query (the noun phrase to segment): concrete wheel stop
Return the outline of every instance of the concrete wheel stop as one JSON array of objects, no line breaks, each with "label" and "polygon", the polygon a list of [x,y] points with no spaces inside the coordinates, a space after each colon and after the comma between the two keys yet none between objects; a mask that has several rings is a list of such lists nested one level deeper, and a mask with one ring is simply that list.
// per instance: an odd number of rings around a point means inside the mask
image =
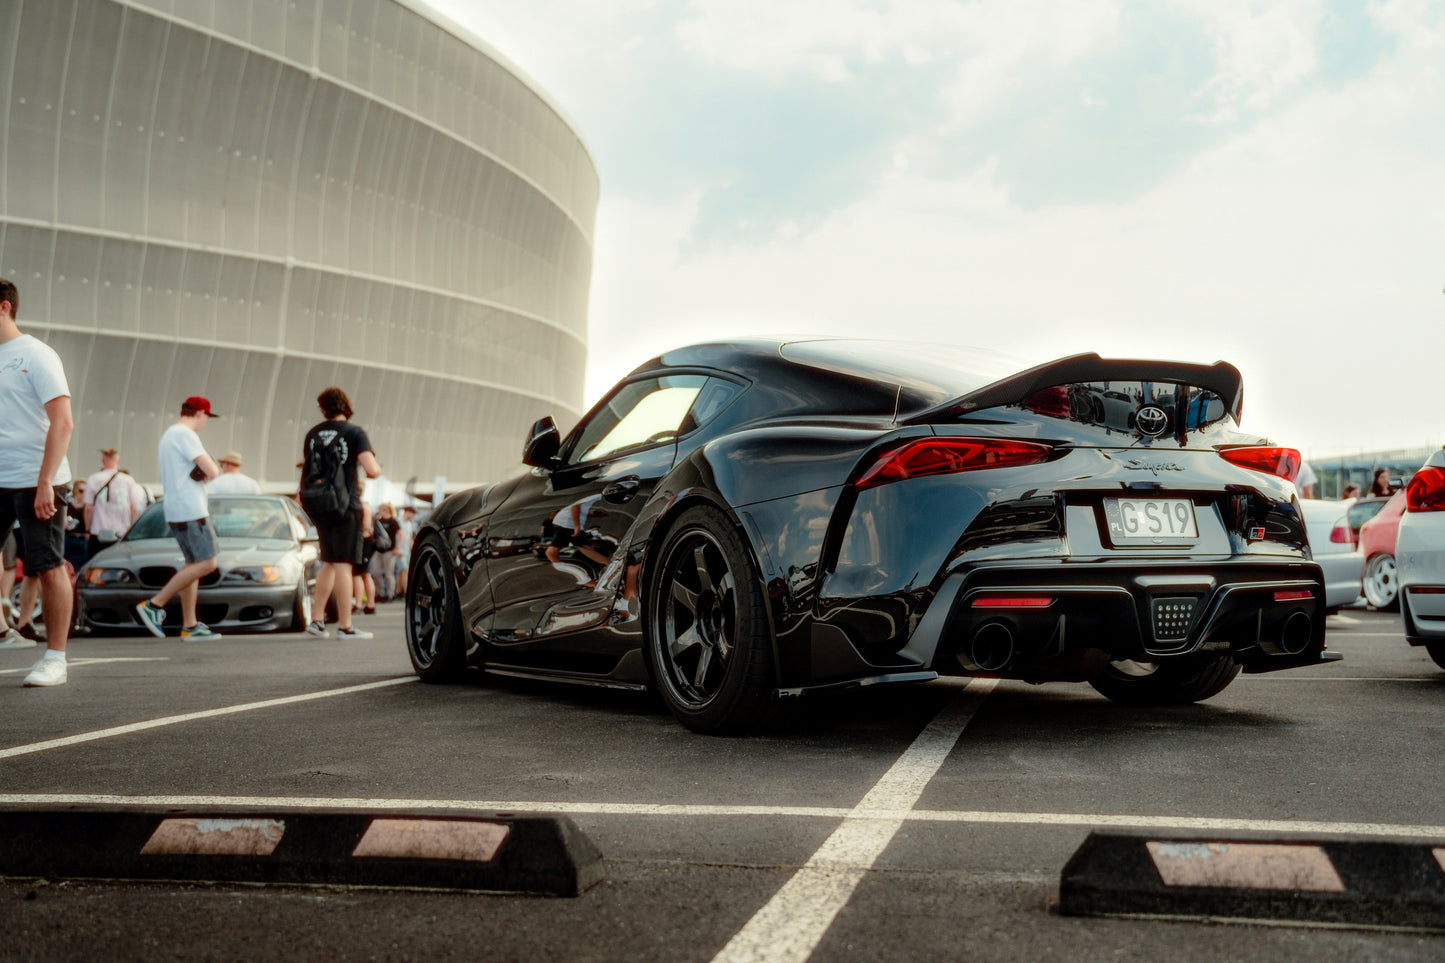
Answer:
[{"label": "concrete wheel stop", "polygon": [[602,879],[601,852],[566,816],[502,814],[481,816],[476,813],[233,809],[99,809],[90,806],[46,809],[0,809],[0,877],[173,881],[314,886],[357,886],[557,896],[577,896]]},{"label": "concrete wheel stop", "polygon": [[1320,841],[1167,837],[1092,832],[1062,870],[1059,911],[1066,915],[1215,919],[1445,931],[1445,844],[1368,841]]}]

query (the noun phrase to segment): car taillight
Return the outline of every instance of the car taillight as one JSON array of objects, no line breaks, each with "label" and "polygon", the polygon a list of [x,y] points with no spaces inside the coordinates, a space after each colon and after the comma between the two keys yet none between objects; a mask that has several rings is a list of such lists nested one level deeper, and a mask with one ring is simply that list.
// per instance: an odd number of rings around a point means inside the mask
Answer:
[{"label": "car taillight", "polygon": [[1425,467],[1418,472],[1406,487],[1406,511],[1413,512],[1445,511],[1445,469],[1437,467]]},{"label": "car taillight", "polygon": [[860,490],[914,477],[1000,467],[1033,464],[1046,460],[1052,449],[1048,446],[1031,442],[1003,439],[942,437],[931,436],[913,440],[883,453],[859,478],[856,485]]},{"label": "car taillight", "polygon": [[1295,449],[1276,447],[1251,446],[1220,449],[1218,454],[1226,460],[1242,467],[1275,475],[1292,482],[1298,477],[1302,462],[1301,454]]},{"label": "car taillight", "polygon": [[1343,522],[1334,526],[1331,532],[1330,541],[1334,543],[1340,543],[1353,545],[1355,541],[1353,531],[1348,524]]}]

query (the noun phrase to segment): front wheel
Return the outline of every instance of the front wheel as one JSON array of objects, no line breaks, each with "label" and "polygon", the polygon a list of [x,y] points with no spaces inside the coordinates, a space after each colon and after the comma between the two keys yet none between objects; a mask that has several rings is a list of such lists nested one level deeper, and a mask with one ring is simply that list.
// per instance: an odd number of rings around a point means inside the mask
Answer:
[{"label": "front wheel", "polygon": [[1189,704],[1212,697],[1229,685],[1240,672],[1240,667],[1229,654],[1164,662],[1141,662],[1129,660],[1111,662],[1089,682],[1099,692],[1113,702],[1132,706],[1164,706]]},{"label": "front wheel", "polygon": [[408,653],[419,678],[425,682],[443,683],[460,681],[465,674],[466,664],[460,610],[448,553],[440,537],[430,533],[414,550],[406,597],[405,631]]},{"label": "front wheel", "polygon": [[1396,563],[1394,556],[1385,552],[1372,557],[1366,567],[1363,583],[1363,593],[1368,603],[1377,610],[1386,611],[1393,611],[1398,603],[1398,589]]},{"label": "front wheel", "polygon": [[312,618],[312,596],[304,577],[298,585],[296,594],[293,601],[290,631],[295,632],[303,632]]},{"label": "front wheel", "polygon": [[766,608],[755,565],[741,537],[724,513],[707,505],[685,511],[662,542],[656,579],[651,580],[648,625],[648,655],[661,696],[672,714],[688,728],[704,733],[742,733],[762,727],[770,713],[774,678],[773,657]]}]

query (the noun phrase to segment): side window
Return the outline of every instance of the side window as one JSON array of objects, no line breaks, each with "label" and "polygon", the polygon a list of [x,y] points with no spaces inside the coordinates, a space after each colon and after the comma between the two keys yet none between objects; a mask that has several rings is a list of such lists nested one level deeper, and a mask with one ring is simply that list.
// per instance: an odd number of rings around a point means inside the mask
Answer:
[{"label": "side window", "polygon": [[578,432],[567,454],[567,462],[573,464],[594,460],[624,449],[671,440],[683,430],[683,424],[708,379],[702,375],[672,375],[631,382],[620,387]]},{"label": "side window", "polygon": [[697,398],[681,430],[686,433],[706,424],[723,411],[743,389],[741,385],[721,378],[710,377]]}]

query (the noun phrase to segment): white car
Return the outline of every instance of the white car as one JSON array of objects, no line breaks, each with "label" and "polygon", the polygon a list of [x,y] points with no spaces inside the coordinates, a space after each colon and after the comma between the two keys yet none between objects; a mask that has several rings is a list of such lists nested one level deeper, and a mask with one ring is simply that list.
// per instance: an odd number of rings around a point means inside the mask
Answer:
[{"label": "white car", "polygon": [[1333,613],[1342,607],[1354,603],[1361,595],[1365,559],[1351,532],[1348,512],[1350,505],[1341,501],[1317,499],[1300,499],[1308,540],[1313,558],[1323,568],[1327,612]]},{"label": "white car", "polygon": [[1432,454],[1406,487],[1406,509],[1400,521],[1396,544],[1397,583],[1405,637],[1411,645],[1424,645],[1437,665],[1445,669],[1445,448]]}]

